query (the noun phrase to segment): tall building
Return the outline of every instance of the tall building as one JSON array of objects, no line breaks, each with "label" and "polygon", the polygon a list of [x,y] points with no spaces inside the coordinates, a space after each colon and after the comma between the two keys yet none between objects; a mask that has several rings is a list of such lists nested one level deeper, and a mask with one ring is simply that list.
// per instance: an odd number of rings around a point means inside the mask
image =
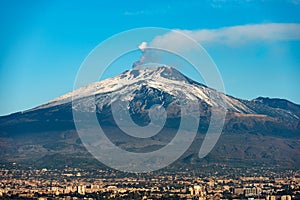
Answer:
[{"label": "tall building", "polygon": [[78,186],[77,190],[78,194],[85,195],[85,188],[87,187],[83,186]]}]

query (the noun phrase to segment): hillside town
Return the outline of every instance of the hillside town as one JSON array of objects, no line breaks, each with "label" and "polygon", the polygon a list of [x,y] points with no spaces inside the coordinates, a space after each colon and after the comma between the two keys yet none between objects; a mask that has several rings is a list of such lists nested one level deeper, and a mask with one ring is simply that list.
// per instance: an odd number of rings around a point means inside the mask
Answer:
[{"label": "hillside town", "polygon": [[300,199],[300,176],[294,171],[289,171],[285,172],[280,175],[270,174],[251,176],[235,176],[234,178],[227,175],[211,175],[206,177],[197,175],[188,171],[176,172],[162,172],[142,174],[126,174],[111,170],[84,170],[76,168],[67,167],[64,169],[49,169],[45,168],[39,169],[20,169],[14,168],[10,169],[0,168],[0,199],[36,199],[40,200],[53,199],[69,200],[82,199],[86,199],[90,200],[95,199],[197,199],[201,200],[218,199],[243,199],[254,200],[258,199],[271,200],[285,200]]}]

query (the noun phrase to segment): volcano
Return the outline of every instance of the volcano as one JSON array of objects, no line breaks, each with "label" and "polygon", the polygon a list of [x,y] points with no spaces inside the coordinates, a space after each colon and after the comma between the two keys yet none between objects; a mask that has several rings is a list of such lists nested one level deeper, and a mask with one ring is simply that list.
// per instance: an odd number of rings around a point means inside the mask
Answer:
[{"label": "volcano", "polygon": [[[179,126],[182,117],[188,117],[189,124],[183,127],[187,132],[191,131],[189,125],[197,123],[197,136],[194,142],[182,157],[174,164],[179,166],[186,165],[198,167],[199,163],[218,164],[222,163],[234,166],[241,165],[248,165],[277,166],[281,168],[300,168],[300,106],[287,100],[261,97],[251,100],[244,100],[230,96],[208,87],[189,78],[174,68],[165,66],[142,69],[128,70],[117,76],[89,84],[32,109],[0,117],[0,162],[5,163],[14,162],[42,166],[60,166],[71,165],[88,166],[94,159],[86,150],[82,144],[75,127],[73,116],[73,112],[95,113],[98,121],[108,137],[119,147],[134,152],[149,152],[160,148],[170,142]],[[226,117],[220,140],[210,154],[204,159],[197,158],[199,147],[209,126],[213,109],[218,113],[226,110]],[[136,138],[126,134],[117,126],[121,119],[126,125],[127,115],[137,126],[144,127],[150,124],[160,125],[163,117],[167,117],[162,129],[157,135],[147,138]],[[118,110],[119,102],[127,102]],[[151,119],[151,115],[156,115],[156,120]],[[89,127],[87,131],[92,131],[94,127]],[[113,113],[113,105],[117,108]],[[113,115],[117,113],[118,119]],[[163,108],[166,112],[160,112]]]}]

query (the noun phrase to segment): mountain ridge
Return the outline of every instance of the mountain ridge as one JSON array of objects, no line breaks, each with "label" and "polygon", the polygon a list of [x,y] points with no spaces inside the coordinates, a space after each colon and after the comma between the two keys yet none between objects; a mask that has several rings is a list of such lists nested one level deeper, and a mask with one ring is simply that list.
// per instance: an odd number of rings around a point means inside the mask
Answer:
[{"label": "mountain ridge", "polygon": [[[252,160],[254,155],[256,162],[264,164],[269,161],[273,163],[284,163],[291,168],[297,166],[300,161],[300,119],[300,106],[286,100],[265,98],[260,97],[252,100],[244,100],[224,94],[190,79],[173,68],[164,66],[162,67],[126,71],[117,76],[87,85],[52,100],[42,105],[26,111],[0,117],[0,146],[5,147],[0,153],[4,161],[28,162],[29,158],[37,161],[54,154],[63,154],[76,157],[83,155],[89,156],[85,151],[76,132],[73,120],[72,109],[96,113],[99,123],[109,132],[108,136],[123,148],[135,151],[146,151],[164,146],[175,134],[174,130],[179,127],[181,114],[190,117],[190,123],[194,123],[196,114],[199,114],[199,125],[198,131],[199,143],[207,130],[210,120],[212,107],[221,110],[225,108],[219,98],[225,99],[226,103],[227,114],[221,138],[225,140],[224,144],[219,144],[212,155],[216,158],[213,162],[224,162],[223,158]],[[167,110],[167,120],[164,128],[160,134],[147,140],[138,141],[125,135],[116,125],[111,109],[112,102],[129,102],[128,112],[135,123],[142,126],[148,125],[152,121],[149,117],[150,109],[153,105],[158,105]],[[183,164],[186,160],[193,163],[199,163],[196,157],[192,159],[182,159]],[[244,146],[240,146],[239,141],[234,142],[229,139],[233,138],[245,142]],[[193,155],[198,147],[191,147],[191,153],[185,156]],[[185,110],[180,109],[179,101],[186,104]],[[258,142],[258,137],[265,141],[262,147]],[[195,105],[200,107],[199,113],[195,112]],[[276,155],[268,152],[288,152]],[[123,113],[127,110],[120,110],[120,117]],[[244,149],[247,145],[251,150]],[[224,151],[219,149],[224,145]],[[72,96],[76,104],[72,103]],[[237,146],[232,150],[231,146]],[[268,145],[270,150],[266,149]],[[269,145],[267,142],[270,138]]]}]

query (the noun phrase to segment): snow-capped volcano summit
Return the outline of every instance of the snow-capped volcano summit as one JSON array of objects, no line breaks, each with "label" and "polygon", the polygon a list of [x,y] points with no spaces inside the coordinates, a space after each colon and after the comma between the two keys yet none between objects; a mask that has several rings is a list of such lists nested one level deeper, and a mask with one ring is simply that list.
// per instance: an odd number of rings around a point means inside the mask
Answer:
[{"label": "snow-capped volcano summit", "polygon": [[[157,95],[163,95],[174,101],[179,98],[183,98],[187,102],[201,102],[201,106],[225,109],[231,113],[248,114],[269,115],[273,117],[281,116],[282,117],[294,119],[299,119],[299,116],[289,111],[282,109],[267,108],[264,104],[256,100],[250,101],[240,99],[229,96],[190,79],[174,68],[166,66],[160,66],[143,69],[134,69],[125,71],[117,76],[87,85],[52,100],[47,103],[33,109],[34,110],[43,109],[70,103],[75,99],[79,104],[87,106],[86,111],[95,111],[95,102],[99,109],[100,108],[107,107],[113,101],[117,99],[122,101],[132,101],[138,96],[142,96],[145,102],[151,100],[152,97],[146,92],[153,89]],[[158,102],[162,104],[167,102]]]},{"label": "snow-capped volcano summit", "polygon": [[[161,66],[159,67],[154,67],[143,69],[135,69],[126,71],[117,76],[87,85],[57,98],[43,105],[36,108],[37,109],[46,108],[70,102],[73,100],[79,100],[86,101],[84,99],[95,95],[98,99],[102,95],[110,95],[110,97],[119,96],[125,100],[133,100],[135,95],[133,95],[143,88],[153,88],[169,95],[175,98],[185,98],[186,101],[199,101],[203,102],[209,106],[221,107],[233,111],[241,113],[251,113],[255,112],[246,105],[237,99],[228,96],[204,85],[196,82],[187,77],[174,68],[165,66]],[[102,108],[102,103],[98,100],[96,101]]]}]

